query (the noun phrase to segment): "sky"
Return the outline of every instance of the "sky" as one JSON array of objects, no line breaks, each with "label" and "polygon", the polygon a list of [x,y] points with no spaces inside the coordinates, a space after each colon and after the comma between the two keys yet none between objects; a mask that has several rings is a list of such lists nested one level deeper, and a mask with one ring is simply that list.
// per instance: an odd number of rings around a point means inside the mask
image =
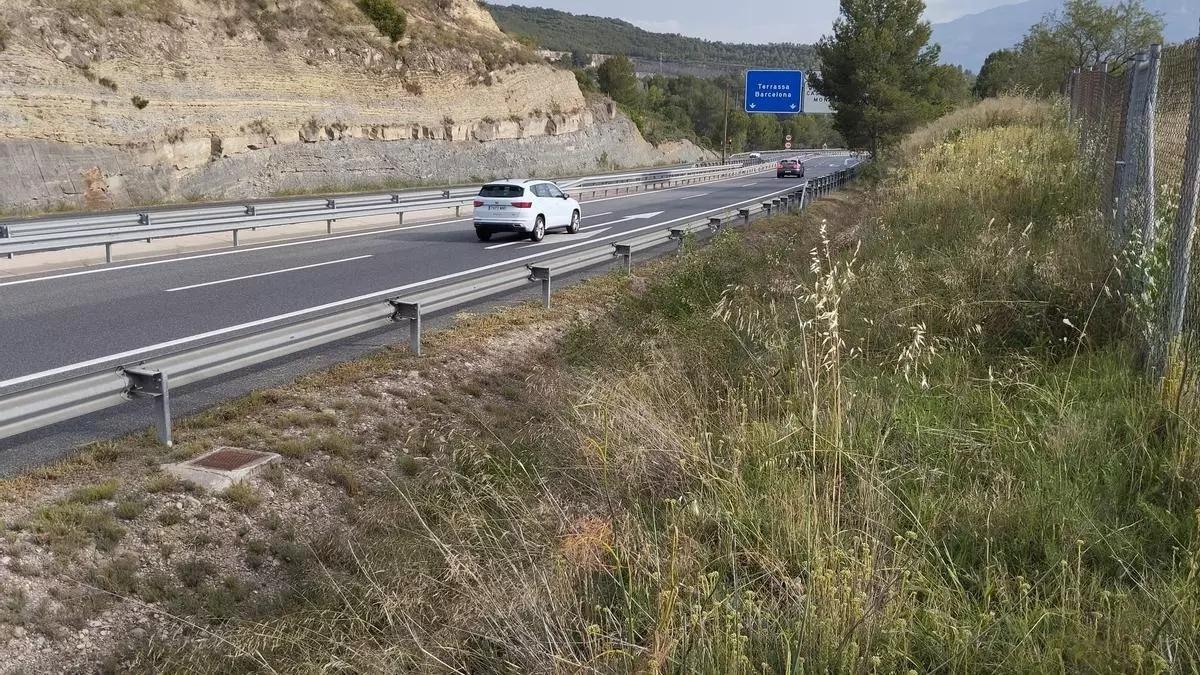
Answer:
[{"label": "sky", "polygon": [[[838,0],[740,0],[735,3],[712,0],[492,0],[498,4],[515,4],[546,7],[577,13],[620,18],[651,31],[668,32],[728,42],[789,42],[812,43],[829,31],[838,12]],[[927,19],[935,23],[947,21],[993,7],[1013,3],[1018,0],[926,0]],[[730,16],[730,7],[735,8],[736,16]]]}]

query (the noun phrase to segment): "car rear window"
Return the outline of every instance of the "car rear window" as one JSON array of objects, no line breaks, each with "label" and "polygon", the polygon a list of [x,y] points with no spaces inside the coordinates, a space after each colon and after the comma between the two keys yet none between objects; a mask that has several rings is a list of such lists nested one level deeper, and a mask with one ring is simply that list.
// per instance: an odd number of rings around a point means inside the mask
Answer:
[{"label": "car rear window", "polygon": [[499,184],[497,185],[484,185],[478,195],[482,197],[499,198],[512,198],[524,196],[524,188],[519,186],[511,185]]}]

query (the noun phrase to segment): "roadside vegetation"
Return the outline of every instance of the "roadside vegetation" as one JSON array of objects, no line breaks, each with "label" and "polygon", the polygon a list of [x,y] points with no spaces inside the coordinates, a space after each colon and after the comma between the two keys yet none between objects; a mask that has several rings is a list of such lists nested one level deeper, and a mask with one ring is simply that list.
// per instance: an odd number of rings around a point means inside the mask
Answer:
[{"label": "roadside vegetation", "polygon": [[[601,91],[615,100],[637,125],[644,137],[652,143],[685,138],[709,148],[720,150],[723,137],[729,140],[728,151],[783,149],[786,134],[793,136],[793,147],[844,147],[845,141],[834,128],[833,120],[827,115],[751,115],[743,112],[744,75],[721,75],[713,78],[656,75],[639,80],[631,60],[624,56],[614,56],[596,68],[575,67],[577,80],[584,91]],[[728,128],[725,127],[725,105],[729,107]]]},{"label": "roadside vegetation", "polygon": [[208,640],[162,641],[126,657],[124,664],[149,672],[356,671],[784,673],[815,672],[1186,672],[1200,662],[1200,434],[1195,417],[1169,412],[1134,369],[1138,342],[1127,332],[1121,286],[1096,208],[1096,181],[1059,111],[1039,101],[1007,97],[953,114],[908,139],[904,163],[890,165],[877,184],[822,201],[798,217],[779,217],[733,233],[629,281],[604,280],[616,308],[571,321],[557,351],[525,366],[524,381],[495,383],[506,403],[489,403],[486,390],[464,391],[430,410],[433,426],[375,433],[400,445],[436,445],[419,463],[406,453],[367,480],[346,525],[330,535],[312,534],[290,592],[268,608],[218,623]]}]

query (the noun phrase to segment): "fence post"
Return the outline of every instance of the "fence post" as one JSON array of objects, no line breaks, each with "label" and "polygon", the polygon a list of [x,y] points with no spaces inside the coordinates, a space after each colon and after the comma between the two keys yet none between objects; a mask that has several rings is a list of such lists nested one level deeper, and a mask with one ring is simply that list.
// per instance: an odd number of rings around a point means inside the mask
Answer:
[{"label": "fence post", "polygon": [[1188,127],[1183,178],[1179,208],[1173,230],[1170,247],[1170,276],[1166,296],[1165,357],[1175,349],[1183,331],[1185,315],[1189,299],[1188,295],[1198,207],[1200,199],[1200,45],[1196,45],[1195,83]]},{"label": "fence post", "polygon": [[1155,147],[1156,141],[1156,114],[1162,45],[1156,44],[1151,46],[1146,70],[1147,90],[1145,99],[1144,122],[1143,127],[1145,134],[1144,176],[1141,188],[1143,192],[1143,221],[1142,226],[1143,244],[1148,254],[1152,251],[1157,237],[1155,165],[1156,161]]},{"label": "fence post", "polygon": [[[1114,199],[1116,203],[1116,216],[1114,224],[1115,240],[1124,245],[1128,234],[1127,220],[1129,208],[1129,195],[1132,186],[1136,159],[1133,155],[1135,137],[1138,132],[1141,117],[1144,110],[1144,90],[1143,81],[1144,67],[1147,57],[1144,52],[1140,52],[1133,57],[1128,70],[1129,84],[1128,89],[1125,122],[1121,144],[1121,150],[1114,173]],[[1098,119],[1102,122],[1104,118],[1102,114]]]}]

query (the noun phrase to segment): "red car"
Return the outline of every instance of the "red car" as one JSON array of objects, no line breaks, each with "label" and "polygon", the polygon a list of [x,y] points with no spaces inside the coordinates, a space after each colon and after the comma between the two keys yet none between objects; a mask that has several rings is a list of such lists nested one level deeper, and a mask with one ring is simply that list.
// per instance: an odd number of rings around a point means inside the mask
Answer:
[{"label": "red car", "polygon": [[785,159],[777,163],[777,178],[783,178],[787,176],[793,176],[803,178],[805,175],[805,168],[803,163],[797,159]]}]

